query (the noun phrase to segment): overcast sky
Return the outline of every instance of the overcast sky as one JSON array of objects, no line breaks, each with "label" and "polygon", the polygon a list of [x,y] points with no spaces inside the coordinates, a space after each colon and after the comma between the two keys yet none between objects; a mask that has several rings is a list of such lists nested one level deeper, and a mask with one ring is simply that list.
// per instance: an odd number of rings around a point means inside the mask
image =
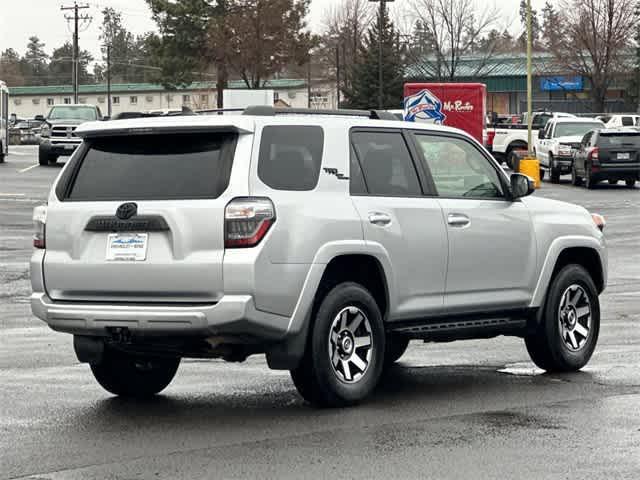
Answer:
[{"label": "overcast sky", "polygon": [[[70,14],[70,11],[64,12],[60,11],[61,4],[72,5],[73,1],[55,0],[0,0],[0,52],[10,47],[24,55],[29,36],[37,35],[45,44],[45,49],[48,54],[55,48],[72,39],[71,31],[72,25],[64,20],[64,14]],[[100,58],[99,27],[102,21],[101,10],[106,7],[112,7],[123,13],[125,27],[137,35],[156,28],[145,0],[92,0],[78,3],[88,4],[90,8],[81,12],[94,18],[80,34],[80,47],[90,51],[96,59]],[[496,4],[501,13],[500,28],[509,27],[515,34],[519,34],[518,9],[520,0],[475,0],[479,5]],[[343,0],[312,0],[309,22],[313,30],[318,31],[322,29],[322,20],[328,8]],[[396,0],[392,7],[395,11],[402,10],[413,0]],[[532,0],[533,8],[541,10],[545,0]],[[404,18],[401,20],[410,21],[411,19]]]}]

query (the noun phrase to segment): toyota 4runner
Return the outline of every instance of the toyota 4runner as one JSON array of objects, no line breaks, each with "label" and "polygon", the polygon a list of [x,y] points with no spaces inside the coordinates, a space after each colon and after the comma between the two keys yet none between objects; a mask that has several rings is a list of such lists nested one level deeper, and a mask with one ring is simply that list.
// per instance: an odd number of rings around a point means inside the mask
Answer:
[{"label": "toyota 4runner", "polygon": [[88,363],[97,381],[111,393],[129,396],[152,395],[166,388],[184,357],[242,359],[263,352],[271,369],[288,369],[300,394],[312,404],[330,406],[354,404],[373,392],[384,368],[400,358],[410,340],[443,341],[512,335],[522,337],[535,364],[548,371],[574,371],[587,364],[598,339],[600,314],[598,297],[606,284],[606,255],[603,218],[575,205],[534,197],[532,180],[517,173],[508,178],[488,152],[463,131],[441,126],[399,122],[386,112],[335,111],[317,112],[250,107],[241,115],[186,116],[85,123],[74,132],[84,140],[54,183],[46,206],[36,208],[31,303],[34,314],[55,330],[72,334],[78,360]]}]

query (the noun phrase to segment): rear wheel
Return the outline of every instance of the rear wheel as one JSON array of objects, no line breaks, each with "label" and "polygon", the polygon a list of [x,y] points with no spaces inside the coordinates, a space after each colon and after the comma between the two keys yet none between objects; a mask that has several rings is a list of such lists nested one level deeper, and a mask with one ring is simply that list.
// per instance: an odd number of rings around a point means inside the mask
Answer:
[{"label": "rear wheel", "polygon": [[539,173],[541,182],[544,179],[545,175],[545,170],[541,168],[540,167]]},{"label": "rear wheel", "polygon": [[617,179],[608,179],[608,183],[611,185],[617,185],[618,181]]},{"label": "rear wheel", "polygon": [[304,399],[313,405],[332,407],[353,405],[367,397],[377,385],[383,368],[385,352],[385,334],[380,310],[370,293],[360,285],[349,281],[336,286],[324,297],[316,313],[303,359],[298,367],[290,372],[295,386]]},{"label": "rear wheel", "polygon": [[165,358],[131,355],[126,353],[109,350],[106,351],[101,363],[90,366],[94,376],[100,385],[107,391],[116,395],[127,397],[148,397],[158,393],[168,386],[174,377],[180,362],[180,358]]},{"label": "rear wheel", "polygon": [[577,186],[581,185],[583,180],[582,177],[578,176],[576,170],[575,161],[573,167],[572,165],[571,174],[571,181],[572,185]]},{"label": "rear wheel", "polygon": [[512,150],[508,152],[506,161],[507,165],[510,169],[514,170],[518,163],[518,157],[515,150]]},{"label": "rear wheel", "polygon": [[565,372],[578,370],[587,364],[595,348],[599,334],[600,314],[597,290],[589,274],[581,265],[567,265],[559,272],[550,285],[543,314],[543,319],[536,332],[525,337],[525,344],[532,360],[537,366],[545,370],[555,372]]},{"label": "rear wheel", "polygon": [[625,180],[625,185],[630,188],[633,188],[635,186],[636,180],[634,179],[629,179]]},{"label": "rear wheel", "polygon": [[594,189],[597,182],[595,180],[593,176],[588,172],[587,172],[585,177],[585,181],[584,183],[586,188],[589,189]]}]

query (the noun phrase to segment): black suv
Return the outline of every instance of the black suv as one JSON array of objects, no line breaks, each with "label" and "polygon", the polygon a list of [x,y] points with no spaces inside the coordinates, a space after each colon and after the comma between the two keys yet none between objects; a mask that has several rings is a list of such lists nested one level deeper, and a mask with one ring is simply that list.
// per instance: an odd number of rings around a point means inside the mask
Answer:
[{"label": "black suv", "polygon": [[636,180],[640,180],[640,130],[620,128],[621,129],[599,129],[588,132],[582,139],[579,149],[574,152],[574,160],[572,168],[572,183],[577,186],[583,184],[591,190],[599,181],[608,180],[609,184],[614,184],[623,179],[628,187],[633,188]]}]

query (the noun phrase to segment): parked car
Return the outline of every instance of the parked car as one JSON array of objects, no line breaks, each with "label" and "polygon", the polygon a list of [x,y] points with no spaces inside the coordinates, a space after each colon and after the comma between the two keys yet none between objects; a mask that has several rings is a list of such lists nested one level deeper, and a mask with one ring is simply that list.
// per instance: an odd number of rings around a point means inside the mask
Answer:
[{"label": "parked car", "polygon": [[640,115],[630,114],[617,114],[608,118],[605,123],[605,127],[609,128],[632,127],[640,125]]},{"label": "parked car", "polygon": [[[489,127],[487,131],[488,141],[488,147],[496,159],[501,162],[504,160],[509,168],[513,168],[515,164],[518,150],[528,150],[528,129],[527,116],[525,112],[521,123],[511,124],[497,124]],[[544,128],[549,120],[557,118],[576,118],[571,114],[560,112],[553,112],[541,111],[539,112],[534,112],[532,118],[532,134],[535,138],[538,134],[538,130]]]},{"label": "parked car", "polygon": [[71,155],[80,144],[82,140],[74,134],[78,125],[88,121],[94,121],[103,119],[99,107],[87,104],[62,104],[53,106],[47,115],[40,131],[39,148],[39,165],[46,165],[56,162],[59,156],[67,155]]},{"label": "parked car", "polygon": [[533,180],[519,173],[508,176],[476,140],[461,130],[432,124],[400,122],[389,112],[300,110],[249,107],[243,115],[190,115],[84,123],[75,132],[84,141],[54,182],[46,205],[35,209],[35,250],[31,261],[32,311],[54,330],[73,334],[76,354],[108,392],[125,396],[151,396],[169,385],[183,357],[214,358],[241,362],[251,354],[264,353],[271,369],[288,369],[300,394],[314,405],[350,405],[364,399],[374,390],[384,368],[400,358],[411,339],[442,341],[510,335],[522,337],[535,364],[548,371],[574,371],[586,365],[596,346],[600,322],[599,295],[606,286],[607,264],[603,218],[575,205],[533,196]]},{"label": "parked car", "polygon": [[19,144],[37,144],[43,120],[33,120],[23,120],[10,129],[10,135],[15,138]]},{"label": "parked car", "polygon": [[573,150],[579,148],[581,140],[588,131],[605,127],[603,123],[594,119],[576,118],[553,118],[547,123],[544,129],[540,130],[535,145],[535,153],[540,164],[542,177],[545,169],[549,171],[551,183],[558,183],[561,175],[571,172],[573,161]]},{"label": "parked car", "polygon": [[583,138],[578,149],[574,154],[574,158],[572,170],[572,185],[581,185],[584,180],[584,185],[588,188],[593,188],[598,182],[606,180],[612,185],[623,179],[628,187],[633,188],[636,181],[640,179],[640,132],[636,129],[607,128],[588,132]]}]

